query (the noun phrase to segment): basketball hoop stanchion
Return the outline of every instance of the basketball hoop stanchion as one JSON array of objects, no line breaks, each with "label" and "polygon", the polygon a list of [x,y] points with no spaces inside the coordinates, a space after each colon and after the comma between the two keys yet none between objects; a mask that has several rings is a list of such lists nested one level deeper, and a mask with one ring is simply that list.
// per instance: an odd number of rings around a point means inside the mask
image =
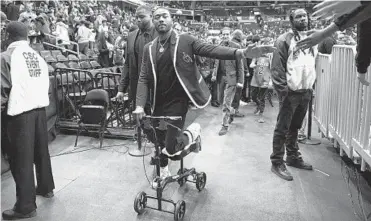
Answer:
[{"label": "basketball hoop stanchion", "polygon": [[317,145],[321,144],[321,141],[317,139],[311,137],[312,125],[312,114],[313,100],[314,96],[312,94],[310,101],[309,100],[308,113],[308,121],[307,138],[298,142],[308,145]]},{"label": "basketball hoop stanchion", "polygon": [[151,152],[151,150],[145,147],[142,147],[142,130],[140,126],[137,126],[137,137],[136,141],[138,142],[138,148],[134,148],[128,152],[130,156],[137,157],[141,157],[149,155]]}]

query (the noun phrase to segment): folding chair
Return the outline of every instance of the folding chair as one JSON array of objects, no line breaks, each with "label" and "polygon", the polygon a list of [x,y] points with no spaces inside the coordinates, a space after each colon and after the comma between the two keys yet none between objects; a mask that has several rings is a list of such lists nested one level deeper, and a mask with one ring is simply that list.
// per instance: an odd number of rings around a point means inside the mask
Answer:
[{"label": "folding chair", "polygon": [[69,54],[67,57],[68,60],[70,61],[79,62],[79,58],[75,55],[73,54]]},{"label": "folding chair", "polygon": [[100,143],[100,148],[102,148],[104,133],[106,131],[107,123],[107,116],[109,103],[108,92],[102,89],[94,89],[89,91],[86,96],[82,106],[81,106],[79,110],[80,114],[80,120],[78,123],[78,129],[75,143],[75,147],[77,146],[78,138],[82,129],[86,130],[89,134],[89,129],[93,129],[98,130],[99,137]]}]

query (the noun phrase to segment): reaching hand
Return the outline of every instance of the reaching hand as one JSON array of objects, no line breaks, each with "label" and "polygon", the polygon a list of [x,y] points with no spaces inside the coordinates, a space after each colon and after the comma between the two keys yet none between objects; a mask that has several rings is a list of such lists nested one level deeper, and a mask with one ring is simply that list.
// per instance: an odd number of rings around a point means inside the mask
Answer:
[{"label": "reaching hand", "polygon": [[320,30],[312,30],[305,33],[310,35],[306,38],[298,42],[297,43],[296,45],[297,49],[303,49],[301,50],[307,49],[316,45],[321,42],[324,38],[324,29]]},{"label": "reaching hand", "polygon": [[317,5],[314,7],[315,11],[312,16],[318,19],[323,19],[336,18],[348,13],[352,11],[361,5],[360,1],[344,1],[330,0],[326,0],[321,3]]},{"label": "reaching hand", "polygon": [[216,80],[216,75],[213,75],[211,79],[212,82],[215,82]]},{"label": "reaching hand", "polygon": [[256,58],[260,57],[265,54],[274,52],[277,49],[273,46],[269,45],[265,45],[257,46],[255,42],[254,44],[247,45],[247,48],[243,50],[243,54],[245,58]]},{"label": "reaching hand", "polygon": [[359,82],[360,80],[361,84],[366,85],[364,86],[369,86],[370,84],[366,79],[366,74],[364,73],[365,74],[359,73],[358,72],[358,77],[357,75]]}]

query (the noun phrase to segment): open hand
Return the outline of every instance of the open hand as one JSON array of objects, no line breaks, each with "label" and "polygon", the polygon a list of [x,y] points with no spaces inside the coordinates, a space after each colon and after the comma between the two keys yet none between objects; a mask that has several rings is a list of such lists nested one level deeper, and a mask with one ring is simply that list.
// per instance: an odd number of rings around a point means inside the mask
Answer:
[{"label": "open hand", "polygon": [[370,84],[366,79],[366,74],[364,74],[358,73],[358,76],[357,77],[359,81],[360,81],[362,85],[369,86]]},{"label": "open hand", "polygon": [[270,45],[262,45],[258,46],[255,44],[251,44],[242,52],[244,53],[244,57],[249,58],[256,58],[260,57],[265,54],[269,53],[273,53],[276,49],[274,46]]},{"label": "open hand", "polygon": [[297,42],[296,46],[298,50],[299,49],[304,50],[314,46],[321,42],[325,37],[324,34],[324,30],[311,30],[305,33],[310,35],[306,38],[298,42]]},{"label": "open hand", "polygon": [[142,107],[136,107],[136,109],[132,112],[136,117],[136,119],[139,126],[140,122],[145,115],[144,110]]},{"label": "open hand", "polygon": [[348,13],[352,11],[358,7],[361,6],[360,1],[346,1],[330,0],[326,0],[319,4],[314,7],[315,11],[312,15],[314,17],[318,19],[336,18]]}]

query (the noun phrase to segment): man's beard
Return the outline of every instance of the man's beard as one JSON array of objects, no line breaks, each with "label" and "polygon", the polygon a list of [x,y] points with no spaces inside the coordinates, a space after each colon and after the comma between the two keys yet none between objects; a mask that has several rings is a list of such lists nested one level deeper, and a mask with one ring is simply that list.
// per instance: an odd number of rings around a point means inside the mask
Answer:
[{"label": "man's beard", "polygon": [[307,23],[306,25],[297,24],[294,26],[297,31],[306,31],[307,29],[307,25],[308,27]]}]

